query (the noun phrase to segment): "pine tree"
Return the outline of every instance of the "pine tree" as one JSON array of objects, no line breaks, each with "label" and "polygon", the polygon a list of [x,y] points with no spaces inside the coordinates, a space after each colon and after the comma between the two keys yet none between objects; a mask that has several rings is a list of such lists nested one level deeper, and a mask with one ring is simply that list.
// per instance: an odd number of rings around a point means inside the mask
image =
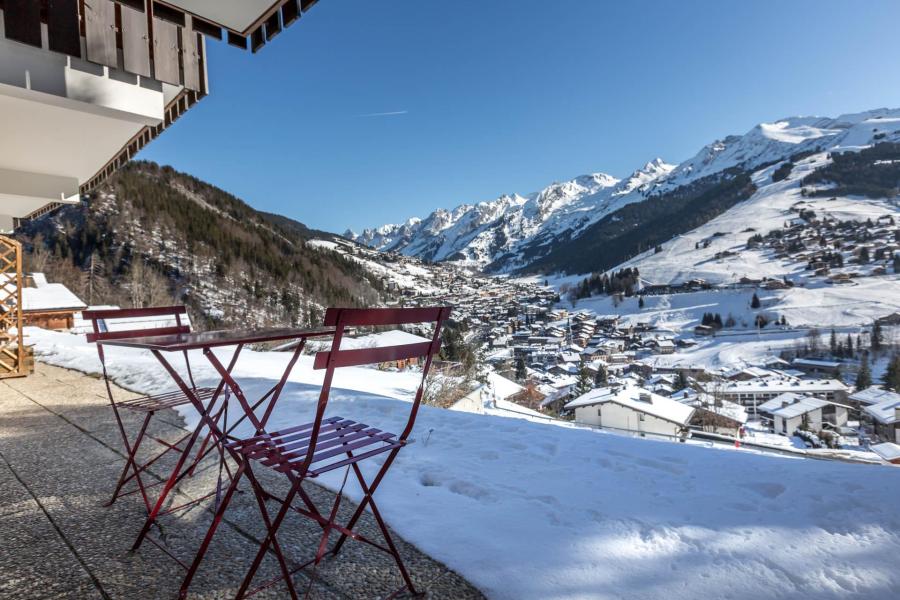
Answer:
[{"label": "pine tree", "polygon": [[608,377],[606,368],[604,365],[600,364],[594,379],[594,383],[595,387],[605,387],[608,383]]},{"label": "pine tree", "polygon": [[863,352],[859,369],[857,375],[855,383],[857,390],[862,390],[872,386],[871,373],[868,358],[868,353]]},{"label": "pine tree", "polygon": [[582,363],[579,373],[578,380],[575,387],[576,395],[580,396],[590,391],[593,387],[593,381],[585,364]]},{"label": "pine tree", "polygon": [[760,308],[761,304],[757,294],[754,292],[751,302],[751,307],[752,309],[756,309]]},{"label": "pine tree", "polygon": [[838,346],[837,342],[836,331],[832,328],[830,335],[829,347],[832,354],[837,354],[837,346]]},{"label": "pine tree", "polygon": [[[846,344],[846,350],[848,358],[853,358],[854,354],[854,349],[852,337],[848,332]],[[857,347],[857,352],[859,349]]]},{"label": "pine tree", "polygon": [[643,296],[640,296],[639,299],[638,303],[638,307],[642,309],[643,308],[645,307],[645,302]]},{"label": "pine tree", "polygon": [[871,339],[871,346],[873,351],[877,352],[881,350],[883,346],[883,335],[882,328],[880,322],[875,321],[872,328]]},{"label": "pine tree", "polygon": [[896,392],[900,392],[900,356],[895,355],[891,360],[886,370],[882,380],[885,388]]},{"label": "pine tree", "polygon": [[518,381],[524,381],[527,376],[527,372],[525,363],[524,359],[520,357],[516,362],[516,369],[515,376]]}]

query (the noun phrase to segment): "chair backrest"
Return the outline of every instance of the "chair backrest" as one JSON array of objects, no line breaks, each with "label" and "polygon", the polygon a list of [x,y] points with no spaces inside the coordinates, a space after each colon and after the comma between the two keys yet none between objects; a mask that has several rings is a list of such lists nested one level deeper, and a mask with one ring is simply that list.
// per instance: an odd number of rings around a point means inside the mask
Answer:
[{"label": "chair backrest", "polygon": [[[424,391],[425,383],[433,358],[439,352],[441,343],[440,335],[443,324],[450,318],[451,307],[442,306],[425,308],[382,308],[368,309],[328,308],[324,320],[325,327],[335,327],[335,333],[330,350],[318,352],[315,357],[314,369],[326,369],[303,471],[307,470],[312,461],[318,435],[325,412],[335,369],[343,367],[378,364],[390,361],[424,357],[421,380],[412,404],[409,419],[400,439],[404,442],[412,431]],[[430,341],[377,347],[341,350],[340,346],[347,328],[370,326],[397,326],[415,323],[434,323],[434,330]]]},{"label": "chair backrest", "polygon": [[[449,318],[451,309],[447,307],[433,307],[435,308],[359,309],[343,309],[331,308],[327,309],[323,326],[337,328],[331,350],[317,353],[314,363],[314,369],[322,369],[385,363],[391,361],[415,358],[427,358],[436,354],[440,347],[440,331],[442,323]],[[415,323],[435,323],[435,328],[432,340],[420,342],[367,348],[340,350],[340,345],[346,328],[365,326],[394,326]]]},{"label": "chair backrest", "polygon": [[[176,306],[124,309],[103,309],[83,311],[82,317],[92,323],[92,331],[87,334],[87,341],[93,343],[99,341],[137,337],[168,335],[190,333],[191,329],[186,314],[186,307],[182,305]],[[171,317],[170,321],[163,325],[147,327],[138,325],[141,319],[152,317],[166,317]],[[117,321],[121,321],[113,331],[111,326]]]}]

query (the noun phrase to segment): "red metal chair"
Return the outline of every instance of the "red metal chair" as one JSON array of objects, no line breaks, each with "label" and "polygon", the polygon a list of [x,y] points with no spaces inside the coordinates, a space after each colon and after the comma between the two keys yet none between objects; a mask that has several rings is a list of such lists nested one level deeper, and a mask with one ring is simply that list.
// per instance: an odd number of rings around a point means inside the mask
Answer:
[{"label": "red metal chair", "polygon": [[[115,400],[108,374],[104,349],[102,342],[106,340],[150,336],[190,333],[191,329],[186,320],[186,308],[181,306],[137,309],[105,309],[83,311],[83,318],[91,322],[93,331],[87,335],[87,341],[96,344],[108,396],[128,458],[107,507],[121,497],[140,492],[148,512],[153,507],[146,489],[159,484],[146,485],[141,476],[144,471],[169,452],[181,453],[184,449],[179,447],[192,436],[192,432],[187,433],[175,442],[169,442],[146,433],[152,418],[156,412],[191,402],[181,390],[150,396],[145,396],[124,400]],[[144,415],[141,427],[134,439],[129,439],[119,410],[133,411]],[[184,351],[184,359],[191,385],[203,402],[211,401],[223,391],[211,388],[197,388],[194,383],[188,354]],[[142,464],[138,464],[137,453],[147,437],[163,446],[163,450]],[[147,328],[135,327],[141,320],[150,318],[164,324]],[[133,479],[136,483],[136,488],[122,493],[124,486]],[[111,330],[116,321],[120,321],[115,329]]]},{"label": "red metal chair", "polygon": [[[384,309],[327,309],[324,326],[334,326],[336,330],[330,351],[318,352],[313,368],[326,370],[313,422],[270,433],[263,433],[227,444],[230,450],[242,459],[236,475],[226,493],[200,551],[182,587],[182,598],[186,595],[188,585],[242,475],[247,474],[268,533],[238,590],[237,599],[254,594],[284,579],[291,598],[298,598],[292,580],[293,573],[310,565],[318,565],[327,553],[337,555],[348,537],[371,545],[392,556],[405,583],[393,596],[405,589],[416,596],[413,583],[373,498],[400,449],[411,442],[408,438],[413,429],[433,356],[440,350],[440,330],[452,311],[449,307]],[[406,425],[399,436],[356,421],[335,416],[324,418],[335,370],[344,367],[375,364],[424,357],[421,381],[414,398]],[[365,494],[350,520],[343,526],[336,521],[343,493],[338,492],[332,507],[326,512],[319,511],[302,487],[304,481],[340,468],[347,468],[344,484],[351,469]],[[383,347],[341,350],[340,346],[347,327],[390,326],[429,322],[435,324],[431,341]],[[290,567],[277,539],[277,533],[290,510],[314,521],[322,528],[322,536],[313,558],[298,566]],[[285,475],[291,483],[289,493],[282,499],[267,492],[254,474],[252,462]],[[266,583],[248,593],[249,586],[270,546],[279,562],[282,576]],[[353,530],[367,506],[371,510],[384,540],[383,544],[372,540]],[[359,462],[385,453],[389,453],[371,482],[365,481]],[[268,499],[280,503],[280,508],[273,519],[266,506]],[[340,535],[330,551],[328,546],[332,532]],[[301,506],[293,505],[299,496]]]}]

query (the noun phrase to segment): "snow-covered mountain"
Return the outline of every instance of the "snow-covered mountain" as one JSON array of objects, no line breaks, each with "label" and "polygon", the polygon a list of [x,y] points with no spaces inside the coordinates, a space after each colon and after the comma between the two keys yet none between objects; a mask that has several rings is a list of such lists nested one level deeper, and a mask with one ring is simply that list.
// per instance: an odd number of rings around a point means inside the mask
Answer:
[{"label": "snow-covered mountain", "polygon": [[603,173],[585,175],[563,183],[555,183],[540,191],[524,196],[516,194],[502,196],[493,201],[461,205],[452,210],[438,209],[424,219],[412,218],[401,224],[368,229],[357,235],[349,231],[344,236],[383,251],[393,251],[434,261],[448,260],[461,261],[495,272],[508,272],[522,269],[549,255],[561,243],[571,243],[590,233],[592,226],[628,205],[674,193],[720,174],[737,170],[751,173],[800,153],[859,149],[875,142],[900,140],[900,109],[876,109],[837,117],[792,117],[758,125],[743,135],[731,135],[703,147],[696,155],[676,166],[656,158],[622,180]]},{"label": "snow-covered mountain", "polygon": [[[551,240],[559,235],[578,231],[628,202],[642,199],[641,192],[650,183],[669,172],[674,167],[657,158],[622,181],[604,173],[584,175],[569,181],[553,184],[537,192],[524,196],[516,194],[502,196],[492,201],[461,205],[452,210],[438,209],[424,219],[413,218],[401,224],[368,229],[357,235],[348,231],[345,237],[383,251],[395,251],[433,261],[447,260],[464,261],[483,268],[505,254],[513,257],[520,245],[540,240]],[[510,261],[509,269],[522,263]]]}]

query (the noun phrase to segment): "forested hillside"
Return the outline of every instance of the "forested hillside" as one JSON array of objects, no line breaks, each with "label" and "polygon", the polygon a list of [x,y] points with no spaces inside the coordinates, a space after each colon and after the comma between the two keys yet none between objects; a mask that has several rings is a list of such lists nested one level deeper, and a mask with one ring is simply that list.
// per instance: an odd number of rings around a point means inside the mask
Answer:
[{"label": "forested hillside", "polygon": [[147,162],[132,162],[83,203],[23,226],[16,236],[27,245],[26,269],[47,272],[51,280],[64,282],[88,303],[139,306],[187,302],[197,323],[206,326],[245,324],[307,324],[317,322],[325,305],[374,305],[382,299],[381,283],[356,263],[337,254],[318,252],[306,246],[307,239],[330,236],[281,216],[259,212],[231,194],[174,169]]}]

